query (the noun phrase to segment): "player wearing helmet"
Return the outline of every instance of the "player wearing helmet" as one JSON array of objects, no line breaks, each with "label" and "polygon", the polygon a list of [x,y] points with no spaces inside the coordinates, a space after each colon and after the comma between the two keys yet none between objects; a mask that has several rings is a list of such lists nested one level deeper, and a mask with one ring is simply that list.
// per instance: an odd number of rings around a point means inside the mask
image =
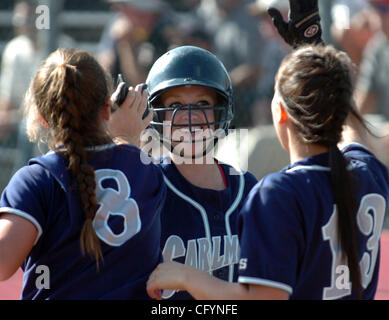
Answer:
[{"label": "player wearing helmet", "polygon": [[[161,216],[162,228],[161,244],[165,261],[173,260],[206,271],[221,279],[232,281],[236,280],[239,251],[237,215],[247,194],[258,180],[251,174],[241,172],[224,163],[219,163],[213,156],[215,141],[226,134],[233,116],[233,100],[231,82],[226,69],[217,57],[208,51],[194,46],[183,46],[168,51],[156,61],[150,71],[146,81],[149,93],[149,106],[154,112],[153,126],[159,134],[160,139],[170,152],[161,158],[161,166],[168,189],[165,205]],[[184,299],[192,298],[185,292],[165,291],[163,298]]]},{"label": "player wearing helmet", "polygon": [[[187,290],[197,299],[373,299],[377,288],[380,250],[379,241],[389,197],[389,170],[362,144],[366,144],[366,127],[353,105],[352,69],[351,62],[347,55],[330,46],[310,44],[299,48],[284,59],[276,76],[275,93],[271,107],[274,125],[281,144],[290,154],[291,164],[282,170],[264,177],[251,191],[239,215],[241,255],[240,259],[238,283],[227,283],[198,270],[172,262],[162,263],[151,275],[148,282],[148,291],[151,297],[161,299],[160,289]],[[300,33],[293,25],[293,19],[289,23],[279,22],[285,33],[280,33],[289,44],[300,46]],[[295,4],[312,4],[305,7],[314,24],[318,26],[317,0],[289,0]],[[304,37],[311,28],[307,24],[301,30]]]},{"label": "player wearing helmet", "polygon": [[[176,144],[182,142],[186,143],[199,142],[200,135],[185,135],[185,131],[175,129],[184,129],[193,134],[200,131],[195,129],[208,131],[204,140],[209,141],[221,135],[226,134],[233,116],[233,99],[231,81],[225,68],[218,58],[206,50],[192,46],[184,46],[172,50],[160,57],[154,64],[150,71],[146,81],[148,85],[149,95],[149,105],[154,109],[154,118],[151,123],[157,130],[164,145],[173,152],[185,157],[193,158],[200,157],[209,152],[212,144],[208,143],[206,148],[202,148],[201,152],[190,152],[186,154],[177,151]],[[174,101],[168,105],[165,104],[182,91],[185,96],[185,92],[202,91],[212,97],[212,102],[199,100],[195,103],[188,103]],[[181,119],[184,114],[186,119]],[[197,93],[201,97],[201,92]]]},{"label": "player wearing helmet", "polygon": [[[157,60],[150,71],[146,81],[149,89],[149,103],[154,111],[154,118],[151,124],[158,130],[161,140],[171,151],[169,155],[162,158],[161,166],[168,189],[166,202],[161,216],[162,228],[161,244],[165,261],[177,261],[208,272],[221,279],[232,281],[236,280],[239,251],[237,215],[246,196],[257,180],[252,174],[239,172],[228,165],[217,161],[212,155],[214,145],[218,139],[228,133],[229,125],[233,117],[233,96],[230,78],[224,66],[216,56],[201,48],[190,46],[182,46],[169,51]],[[191,297],[185,292],[165,291],[163,298],[185,299]]]}]

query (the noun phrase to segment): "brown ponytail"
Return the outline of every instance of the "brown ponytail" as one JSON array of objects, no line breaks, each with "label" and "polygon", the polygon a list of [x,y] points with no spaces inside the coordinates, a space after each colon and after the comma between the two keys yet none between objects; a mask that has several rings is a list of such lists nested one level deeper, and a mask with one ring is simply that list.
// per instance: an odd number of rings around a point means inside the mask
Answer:
[{"label": "brown ponytail", "polygon": [[[30,91],[34,98],[35,108],[47,123],[49,127],[49,137],[50,147],[59,152],[64,148],[63,154],[68,160],[68,167],[77,183],[81,203],[85,216],[85,221],[81,231],[80,243],[82,254],[87,254],[95,259],[98,266],[103,257],[99,240],[93,228],[93,221],[98,203],[95,192],[96,183],[94,169],[88,162],[86,147],[112,142],[102,126],[99,111],[106,105],[110,90],[109,83],[105,73],[93,57],[87,52],[72,50],[59,49],[50,55],[42,66],[33,80]],[[62,148],[57,148],[59,143]]]},{"label": "brown ponytail", "polygon": [[355,294],[357,299],[361,299],[362,292],[361,275],[359,265],[357,229],[356,214],[357,208],[355,199],[349,196],[345,197],[344,195],[348,194],[355,195],[353,188],[355,182],[347,168],[348,163],[338,148],[336,144],[335,144],[330,147],[329,154],[329,161],[331,170],[330,175],[331,182],[333,193],[334,201],[337,206],[338,216],[338,234],[343,251],[346,255],[350,271],[351,280]]},{"label": "brown ponytail", "polygon": [[337,207],[338,217],[338,234],[343,252],[347,258],[354,293],[358,299],[362,297],[361,275],[358,254],[359,244],[356,217],[357,210],[356,197],[353,187],[356,182],[347,168],[348,163],[336,145],[341,139],[343,125],[347,116],[351,113],[366,127],[362,119],[353,107],[352,95],[353,91],[352,76],[352,66],[351,61],[346,55],[330,46],[306,46],[290,54],[283,62],[278,75],[277,90],[284,100],[286,104],[285,108],[290,116],[302,141],[309,143],[322,145],[329,148],[329,162],[331,170],[330,177],[334,200]]}]

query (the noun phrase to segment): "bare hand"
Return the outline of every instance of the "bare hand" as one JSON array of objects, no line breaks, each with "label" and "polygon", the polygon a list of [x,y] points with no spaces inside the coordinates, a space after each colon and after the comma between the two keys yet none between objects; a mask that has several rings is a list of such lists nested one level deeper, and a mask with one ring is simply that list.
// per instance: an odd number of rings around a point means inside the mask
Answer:
[{"label": "bare hand", "polygon": [[150,276],[147,282],[147,292],[150,297],[154,299],[161,300],[162,296],[162,289],[179,290],[185,290],[185,284],[188,278],[188,274],[190,274],[193,268],[184,264],[179,263],[172,261],[160,263]]}]

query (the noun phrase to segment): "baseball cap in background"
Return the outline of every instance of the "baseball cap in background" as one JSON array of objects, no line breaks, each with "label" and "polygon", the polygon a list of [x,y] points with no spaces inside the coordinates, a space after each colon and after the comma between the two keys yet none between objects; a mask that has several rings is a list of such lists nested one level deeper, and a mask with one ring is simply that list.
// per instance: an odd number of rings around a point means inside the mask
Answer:
[{"label": "baseball cap in background", "polygon": [[143,11],[149,11],[153,12],[156,11],[160,11],[165,8],[166,8],[166,5],[164,1],[160,0],[107,0],[108,3],[113,4],[123,4],[138,10]]},{"label": "baseball cap in background", "polygon": [[256,1],[247,5],[248,13],[254,16],[260,15],[266,13],[269,7],[273,7],[281,11],[288,11],[289,9],[289,1],[287,0],[256,0]]}]

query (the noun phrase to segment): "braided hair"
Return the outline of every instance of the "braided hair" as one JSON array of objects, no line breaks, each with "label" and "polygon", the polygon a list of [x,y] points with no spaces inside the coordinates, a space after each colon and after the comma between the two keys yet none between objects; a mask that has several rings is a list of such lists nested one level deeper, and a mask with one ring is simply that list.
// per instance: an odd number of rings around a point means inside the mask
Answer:
[{"label": "braided hair", "polygon": [[68,168],[76,182],[82,207],[85,214],[85,221],[81,231],[80,242],[81,250],[84,255],[88,254],[96,260],[97,268],[103,257],[99,241],[93,227],[93,220],[98,204],[95,192],[96,185],[94,169],[88,162],[86,147],[113,142],[103,127],[99,112],[107,103],[111,90],[109,78],[93,56],[87,52],[73,49],[58,49],[45,60],[31,83],[27,98],[27,132],[31,138],[36,139],[38,135],[36,124],[37,117],[41,117],[48,127],[48,139],[49,147],[64,156],[68,161]]},{"label": "braided hair", "polygon": [[[351,113],[366,127],[361,117],[356,111],[353,102],[353,66],[351,61],[345,53],[338,51],[331,46],[318,45],[320,46],[305,46],[292,53],[284,59],[277,76],[277,85],[276,89],[285,102],[285,109],[296,129],[298,135],[304,143],[321,145],[329,148],[330,179],[338,215],[338,233],[343,253],[347,257],[353,289],[358,299],[362,293],[361,281],[361,274],[359,266],[356,213],[357,209],[356,198],[353,188],[356,182],[347,168],[348,163],[337,146],[341,139],[343,126],[347,117]],[[344,197],[345,193],[351,196]]]}]

